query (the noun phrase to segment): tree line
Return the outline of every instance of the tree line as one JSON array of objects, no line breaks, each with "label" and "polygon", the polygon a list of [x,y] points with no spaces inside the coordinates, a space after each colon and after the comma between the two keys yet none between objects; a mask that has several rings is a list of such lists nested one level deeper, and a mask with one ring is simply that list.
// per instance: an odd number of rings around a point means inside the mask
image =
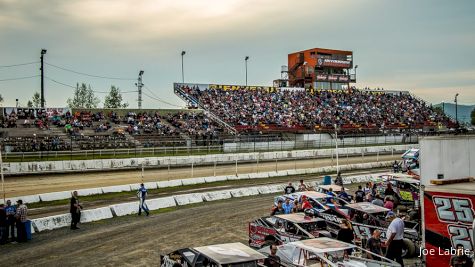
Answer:
[{"label": "tree line", "polygon": [[[66,102],[69,108],[99,108],[100,100],[95,94],[95,93],[91,86],[84,83],[78,84],[74,90],[72,97],[68,98]],[[130,105],[124,101],[120,90],[117,86],[112,85],[110,89],[104,99],[103,108],[126,108]],[[41,107],[41,97],[39,92],[35,92],[31,98],[27,102],[26,107],[35,108]],[[4,100],[2,95],[0,93],[0,106]]]}]

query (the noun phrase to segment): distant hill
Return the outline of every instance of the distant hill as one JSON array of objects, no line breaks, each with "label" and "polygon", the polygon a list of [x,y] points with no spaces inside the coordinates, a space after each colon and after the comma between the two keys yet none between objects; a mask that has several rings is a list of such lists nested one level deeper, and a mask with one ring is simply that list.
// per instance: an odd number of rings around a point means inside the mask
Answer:
[{"label": "distant hill", "polygon": [[[461,123],[462,122],[470,123],[471,119],[471,113],[472,111],[475,107],[475,105],[460,105],[459,103],[458,108],[458,119]],[[445,103],[444,106],[445,113],[449,116],[455,119],[455,104],[453,103]],[[442,109],[442,103],[438,104],[435,104],[432,106],[437,107],[441,107]]]}]

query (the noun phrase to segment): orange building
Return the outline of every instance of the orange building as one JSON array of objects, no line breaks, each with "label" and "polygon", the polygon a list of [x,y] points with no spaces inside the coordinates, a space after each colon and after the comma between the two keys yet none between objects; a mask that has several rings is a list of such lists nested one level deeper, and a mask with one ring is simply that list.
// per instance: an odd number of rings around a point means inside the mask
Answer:
[{"label": "orange building", "polygon": [[303,51],[292,53],[288,55],[288,78],[290,87],[301,87],[319,89],[344,89],[349,88],[350,84],[356,82],[356,64],[354,71],[350,72],[353,67],[353,51],[348,51],[338,50],[318,48],[306,50]]}]

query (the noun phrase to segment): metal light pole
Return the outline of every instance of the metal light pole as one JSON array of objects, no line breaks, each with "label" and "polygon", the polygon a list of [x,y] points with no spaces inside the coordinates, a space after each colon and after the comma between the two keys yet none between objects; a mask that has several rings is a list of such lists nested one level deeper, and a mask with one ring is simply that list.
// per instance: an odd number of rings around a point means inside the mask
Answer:
[{"label": "metal light pole", "polygon": [[246,56],[245,59],[245,84],[247,87],[248,83],[248,76],[247,67],[247,63],[249,59],[249,56]]},{"label": "metal light pole", "polygon": [[45,105],[44,88],[44,55],[45,55],[47,51],[46,49],[42,49],[41,52],[41,58],[40,56],[41,66],[40,68],[41,72],[41,106],[43,109]]},{"label": "metal light pole", "polygon": [[334,124],[335,132],[335,138],[336,154],[335,152],[336,156],[336,169],[338,175],[339,172],[339,161],[338,144],[338,139],[337,130],[337,126],[338,125]]},{"label": "metal light pole", "polygon": [[355,81],[356,79],[356,74],[358,66],[359,65],[355,65],[354,67],[355,75]]},{"label": "metal light pole", "polygon": [[459,125],[458,120],[458,99],[459,93],[456,93],[455,98],[455,113],[456,119],[457,129]]},{"label": "metal light pole", "polygon": [[446,102],[442,101],[442,106],[443,112],[445,115],[445,103]]},{"label": "metal light pole", "polygon": [[181,61],[182,65],[182,83],[184,83],[184,58],[183,60],[185,53],[186,55],[186,51],[182,51],[181,54],[182,63]]}]

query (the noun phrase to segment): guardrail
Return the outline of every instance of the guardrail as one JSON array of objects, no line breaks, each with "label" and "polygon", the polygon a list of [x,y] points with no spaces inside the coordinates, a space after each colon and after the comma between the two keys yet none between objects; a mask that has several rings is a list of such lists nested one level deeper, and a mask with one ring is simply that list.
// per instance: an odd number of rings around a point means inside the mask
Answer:
[{"label": "guardrail", "polygon": [[[191,142],[191,146],[174,146],[139,148],[109,149],[79,150],[57,151],[21,152],[11,152],[2,154],[2,159],[6,162],[50,161],[61,160],[113,159],[151,157],[160,157],[213,154],[255,152],[262,152],[313,149],[332,148],[335,146],[335,139],[319,140],[285,140],[275,141],[275,139],[262,140],[254,142],[250,138],[248,142],[232,142],[235,140],[227,140],[219,145],[214,144],[208,145],[193,145],[193,143],[205,142],[207,140]],[[348,147],[405,144],[414,144],[418,142],[418,136],[412,136],[406,137],[402,136],[377,136],[373,137],[359,137],[342,139],[338,139],[338,146],[342,148]]]}]

